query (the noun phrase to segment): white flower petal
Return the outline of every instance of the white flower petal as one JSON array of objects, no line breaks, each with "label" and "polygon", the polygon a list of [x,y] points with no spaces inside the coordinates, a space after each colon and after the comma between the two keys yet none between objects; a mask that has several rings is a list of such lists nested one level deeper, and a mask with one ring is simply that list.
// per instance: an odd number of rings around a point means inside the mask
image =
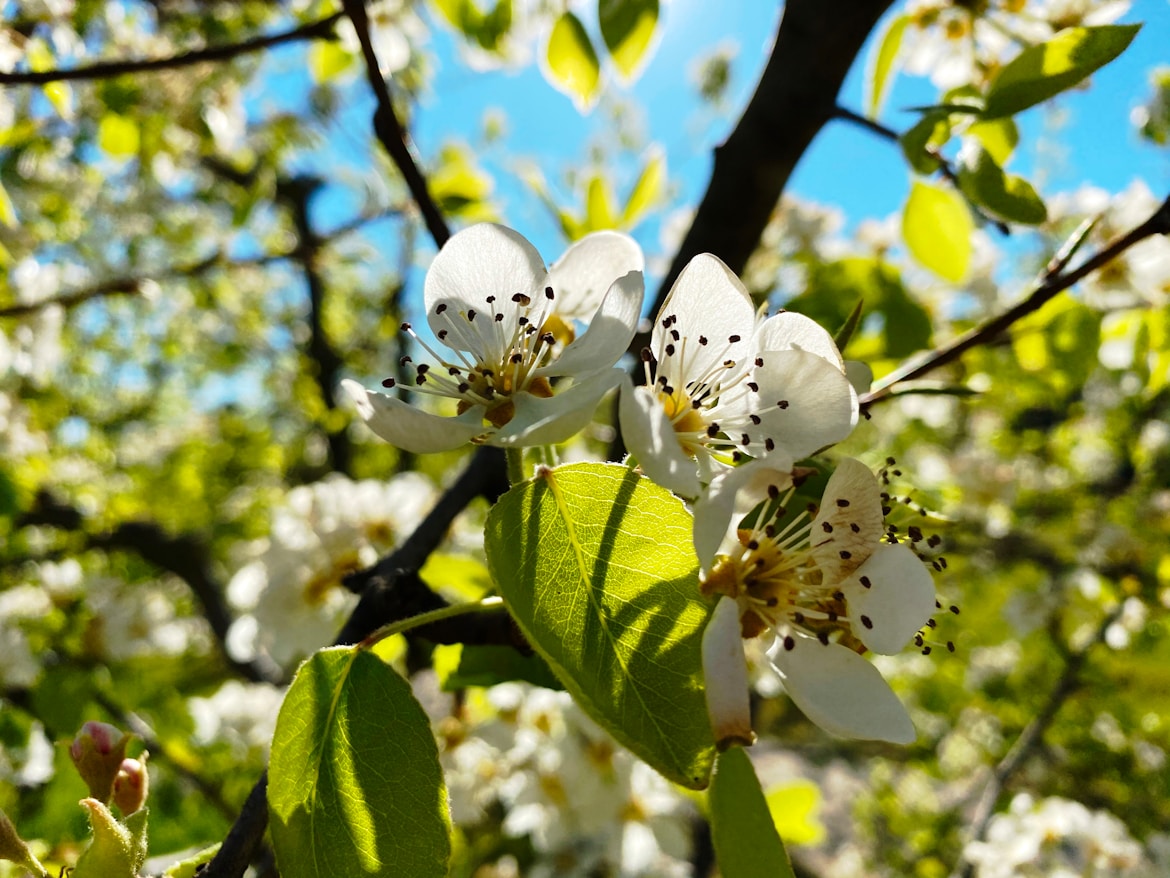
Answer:
[{"label": "white flower petal", "polygon": [[[805,351],[790,350],[777,352],[767,351],[760,353],[765,365],[755,369],[753,377],[760,387],[757,396],[765,428],[780,446],[798,460],[820,449],[843,440],[850,434],[858,419],[857,397],[843,372],[819,356]],[[776,407],[781,400],[785,405],[781,408]]]},{"label": "white flower petal", "polygon": [[758,329],[756,337],[758,349],[763,351],[774,350],[803,350],[817,355],[844,370],[844,361],[831,335],[815,321],[799,313],[785,311],[772,316],[763,322]]},{"label": "white flower petal", "polygon": [[390,444],[412,453],[430,453],[452,450],[461,446],[490,429],[466,419],[443,417],[419,410],[394,397],[368,390],[353,380],[345,379],[341,385],[355,402],[359,413],[373,431]]},{"label": "white flower petal", "polygon": [[797,706],[808,718],[827,731],[838,736],[866,740],[879,740],[902,744],[912,743],[916,738],[914,727],[903,705],[875,667],[856,653],[838,644],[823,645],[813,638],[798,637],[793,650],[785,650],[781,638],[767,651],[773,667],[781,677],[789,695]]},{"label": "white flower petal", "polygon": [[[750,354],[756,318],[750,296],[740,280],[721,260],[710,254],[699,254],[692,259],[679,275],[661,309],[652,334],[652,349],[658,356],[668,341],[662,320],[673,315],[678,319],[670,328],[679,332],[686,341],[686,377],[694,378],[705,374],[729,358],[740,364]],[[702,336],[707,339],[707,345],[700,345],[697,340]],[[737,342],[729,342],[731,337],[739,337]]]},{"label": "white flower petal", "polygon": [[813,525],[813,555],[827,582],[838,582],[851,574],[868,559],[884,536],[884,520],[880,495],[881,489],[876,477],[868,467],[856,459],[846,458],[841,461],[827,483],[819,510]]},{"label": "white flower petal", "polygon": [[704,631],[702,641],[702,659],[708,712],[717,747],[722,750],[735,743],[750,745],[755,739],[751,725],[748,670],[743,647],[738,604],[733,598],[721,597]]},{"label": "white flower petal", "polygon": [[[935,608],[936,593],[932,577],[924,564],[906,544],[881,544],[871,556],[841,588],[845,593],[851,628],[867,648],[877,653],[892,654],[899,652],[927,621]],[[868,588],[861,582],[862,576],[869,584]]]},{"label": "white flower petal", "polygon": [[643,274],[639,271],[631,271],[613,281],[588,325],[584,334],[570,343],[548,366],[536,370],[535,375],[580,375],[612,367],[625,352],[634,334],[641,311],[644,289]]},{"label": "white flower petal", "polygon": [[733,469],[725,470],[715,476],[708,487],[693,504],[693,540],[701,568],[705,571],[709,570],[719,549],[737,541],[736,534],[739,523],[746,514],[768,495],[769,485],[785,492],[792,482],[791,477],[792,462],[770,459],[751,461]]},{"label": "white flower petal", "polygon": [[700,486],[694,461],[682,449],[671,423],[653,392],[644,387],[634,387],[627,377],[622,383],[619,401],[619,415],[623,438],[627,447],[637,460],[645,474],[658,484],[684,497],[694,497],[700,492]]},{"label": "white flower petal", "polygon": [[510,447],[554,444],[565,441],[586,427],[592,420],[597,407],[604,395],[620,383],[623,373],[619,370],[611,368],[556,393],[548,398],[538,397],[522,392],[514,397],[515,411],[511,420],[488,440],[491,445]]},{"label": "white flower petal", "polygon": [[[444,342],[452,348],[477,353],[493,349],[498,332],[489,309],[493,308],[504,316],[501,325],[515,327],[521,307],[511,299],[516,293],[531,297],[544,296],[547,274],[539,253],[522,235],[503,226],[483,222],[461,231],[450,238],[436,256],[427,272],[424,284],[424,302],[430,327],[435,334],[448,329]],[[477,311],[477,318],[469,322],[465,316],[471,310]],[[440,304],[448,306],[442,314],[435,313]],[[495,300],[490,306],[485,300],[494,295]]]},{"label": "white flower petal", "polygon": [[620,278],[631,272],[641,272],[644,267],[644,257],[638,244],[628,235],[612,231],[602,231],[589,234],[569,247],[550,269],[548,282],[557,294],[556,313],[566,320],[588,321],[597,311],[615,279]]}]

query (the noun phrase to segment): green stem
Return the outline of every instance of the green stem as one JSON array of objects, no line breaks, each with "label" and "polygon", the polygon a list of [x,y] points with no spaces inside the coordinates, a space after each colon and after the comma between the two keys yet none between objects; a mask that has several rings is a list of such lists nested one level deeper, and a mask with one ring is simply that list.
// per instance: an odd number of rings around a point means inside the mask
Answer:
[{"label": "green stem", "polygon": [[515,485],[526,480],[523,457],[525,451],[521,448],[507,448],[505,450],[507,465],[507,474],[510,485]]},{"label": "green stem", "polygon": [[477,602],[451,605],[394,622],[377,629],[358,644],[358,648],[367,649],[388,637],[405,632],[414,628],[462,615],[493,610],[504,605],[501,597],[489,596]]}]

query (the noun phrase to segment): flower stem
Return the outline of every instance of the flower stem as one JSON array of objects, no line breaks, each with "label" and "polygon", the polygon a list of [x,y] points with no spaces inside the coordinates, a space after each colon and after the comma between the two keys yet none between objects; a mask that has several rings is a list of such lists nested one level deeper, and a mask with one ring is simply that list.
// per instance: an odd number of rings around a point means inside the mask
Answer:
[{"label": "flower stem", "polygon": [[505,450],[507,465],[507,474],[510,485],[515,485],[525,480],[525,471],[523,457],[525,451],[521,448],[508,448]]},{"label": "flower stem", "polygon": [[473,603],[457,604],[436,609],[385,625],[369,635],[358,644],[359,648],[368,649],[385,638],[408,631],[414,628],[462,615],[493,610],[503,605],[502,597],[490,596]]}]

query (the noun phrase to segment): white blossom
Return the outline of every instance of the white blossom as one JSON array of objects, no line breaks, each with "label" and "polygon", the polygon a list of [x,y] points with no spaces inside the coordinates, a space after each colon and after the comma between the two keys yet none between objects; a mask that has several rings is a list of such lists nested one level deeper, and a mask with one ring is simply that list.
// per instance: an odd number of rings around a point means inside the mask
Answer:
[{"label": "white blossom", "polygon": [[[718,740],[750,740],[744,661],[738,639],[769,633],[775,638],[767,654],[791,698],[806,716],[830,732],[848,737],[910,743],[916,736],[908,714],[879,672],[858,653],[868,650],[889,655],[898,652],[928,620],[936,604],[932,578],[914,550],[885,531],[880,486],[874,474],[858,460],[843,459],[828,481],[820,507],[790,517],[786,507],[793,494],[790,474],[770,468],[764,460],[722,474],[695,506],[695,544],[703,572],[702,590],[721,596],[720,605],[704,633],[703,650],[709,709]],[[743,512],[763,503],[752,526],[737,529]]]},{"label": "white blossom", "polygon": [[[402,449],[418,453],[451,450],[469,442],[509,446],[550,444],[566,440],[588,424],[600,399],[618,384],[622,373],[614,367],[633,335],[643,296],[642,253],[632,239],[615,232],[597,232],[576,243],[547,271],[533,246],[517,232],[486,222],[457,233],[443,246],[427,273],[423,296],[431,331],[448,352],[428,344],[406,323],[404,327],[435,361],[416,365],[412,390],[457,401],[456,417],[445,417],[414,407],[394,397],[367,390],[349,379],[343,383],[370,427],[385,440]],[[588,327],[578,338],[575,320],[588,318]]]},{"label": "white blossom", "polygon": [[648,477],[684,497],[695,497],[717,474],[747,456],[790,462],[847,437],[858,418],[857,395],[845,374],[844,363],[829,334],[805,316],[784,312],[760,322],[744,285],[717,257],[700,253],[684,268],[657,315],[650,346],[642,352],[647,382],[637,388],[627,378],[620,396],[619,412],[625,443]]}]

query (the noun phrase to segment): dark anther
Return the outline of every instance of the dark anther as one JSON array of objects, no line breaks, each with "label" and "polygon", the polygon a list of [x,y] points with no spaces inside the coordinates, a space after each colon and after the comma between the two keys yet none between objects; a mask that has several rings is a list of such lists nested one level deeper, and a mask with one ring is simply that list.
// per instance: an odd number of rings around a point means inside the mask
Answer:
[{"label": "dark anther", "polygon": [[851,523],[850,526],[852,533],[860,533],[860,526],[856,523]]},{"label": "dark anther", "polygon": [[505,316],[501,313],[497,313],[494,317],[495,322],[502,322]]},{"label": "dark anther", "polygon": [[411,332],[411,324],[408,322],[403,322],[400,326],[401,331],[406,332]]},{"label": "dark anther", "polygon": [[399,366],[404,367],[412,362],[412,358],[409,356],[404,356],[399,359]]},{"label": "dark anther", "polygon": [[866,615],[862,615],[860,618],[863,625],[866,629],[873,629],[873,623],[871,619]]},{"label": "dark anther", "polygon": [[545,295],[547,299],[552,300],[554,299],[554,289],[550,286],[546,286],[545,291]]},{"label": "dark anther", "polygon": [[829,645],[829,636],[827,632],[820,632],[817,636],[819,641],[825,646]]},{"label": "dark anther", "polygon": [[787,651],[791,651],[795,648],[795,643],[794,638],[790,635],[786,635],[783,642],[784,648]]},{"label": "dark anther", "polygon": [[789,407],[789,402],[786,400],[779,400],[776,405],[778,409],[785,410]]},{"label": "dark anther", "polygon": [[667,344],[664,350],[666,356],[673,356],[675,352],[675,348],[673,344]]},{"label": "dark anther", "polygon": [[910,526],[908,529],[908,533],[912,542],[920,542],[923,538],[922,530],[916,526]]},{"label": "dark anther", "polygon": [[425,363],[418,365],[417,372],[419,375],[423,375],[430,370],[430,365]]},{"label": "dark anther", "polygon": [[946,645],[949,652],[954,653],[955,651],[955,644],[951,641],[947,641]]},{"label": "dark anther", "polygon": [[774,450],[775,445],[774,441],[771,437],[765,438],[765,447],[768,452]]},{"label": "dark anther", "polygon": [[469,309],[467,313],[467,318],[469,322],[473,321],[475,317],[477,312],[473,309]]},{"label": "dark anther", "polygon": [[833,533],[833,527],[831,523],[827,521],[822,523],[822,527],[825,533]]},{"label": "dark anther", "polygon": [[698,343],[702,346],[708,345],[708,339],[704,336],[699,336]]},{"label": "dark anther", "polygon": [[845,508],[850,505],[850,501],[848,499],[840,498],[836,500],[836,505],[841,508]]},{"label": "dark anther", "polygon": [[764,367],[764,361],[762,357],[757,357],[755,360],[755,365],[758,367]]},{"label": "dark anther", "polygon": [[444,341],[448,334],[448,330],[445,329],[438,331],[437,336],[440,341]]},{"label": "dark anther", "polygon": [[759,391],[759,387],[758,383],[754,382],[747,382],[746,386],[754,393]]},{"label": "dark anther", "polygon": [[718,435],[719,431],[717,424],[713,423],[708,425],[706,432],[708,437],[714,438]]},{"label": "dark anther", "polygon": [[845,597],[844,593],[838,589],[837,591],[833,592],[833,598],[838,601],[843,601]]},{"label": "dark anther", "polygon": [[774,484],[769,484],[767,488],[768,497],[774,500],[779,498],[780,491],[778,486]]},{"label": "dark anther", "polygon": [[872,587],[872,581],[867,576],[863,576],[859,579],[861,584],[864,588],[868,589]]},{"label": "dark anther", "polygon": [[799,611],[795,611],[793,615],[793,621],[797,624],[804,624],[805,620],[805,617],[803,613]]},{"label": "dark anther", "polygon": [[953,614],[958,615],[960,612],[960,608],[954,605],[949,606],[949,611]]},{"label": "dark anther", "polygon": [[741,444],[746,447],[751,444],[751,440],[748,434],[744,433],[741,437]]},{"label": "dark anther", "polygon": [[389,389],[395,387],[396,383],[395,379],[391,378],[387,378],[382,381],[382,387]]},{"label": "dark anther", "polygon": [[436,314],[441,314],[446,311],[448,306],[447,303],[441,303],[436,306],[435,311]]},{"label": "dark anther", "polygon": [[842,549],[839,553],[839,557],[843,560],[849,560],[851,557],[851,552]]},{"label": "dark anther", "polygon": [[749,550],[754,551],[759,549],[759,542],[753,539],[748,542],[747,547]]},{"label": "dark anther", "polygon": [[741,336],[737,334],[734,334],[728,337],[728,342],[733,344],[737,343],[741,340]]},{"label": "dark anther", "polygon": [[748,417],[754,425],[761,425],[761,419],[757,414],[752,414]]}]

